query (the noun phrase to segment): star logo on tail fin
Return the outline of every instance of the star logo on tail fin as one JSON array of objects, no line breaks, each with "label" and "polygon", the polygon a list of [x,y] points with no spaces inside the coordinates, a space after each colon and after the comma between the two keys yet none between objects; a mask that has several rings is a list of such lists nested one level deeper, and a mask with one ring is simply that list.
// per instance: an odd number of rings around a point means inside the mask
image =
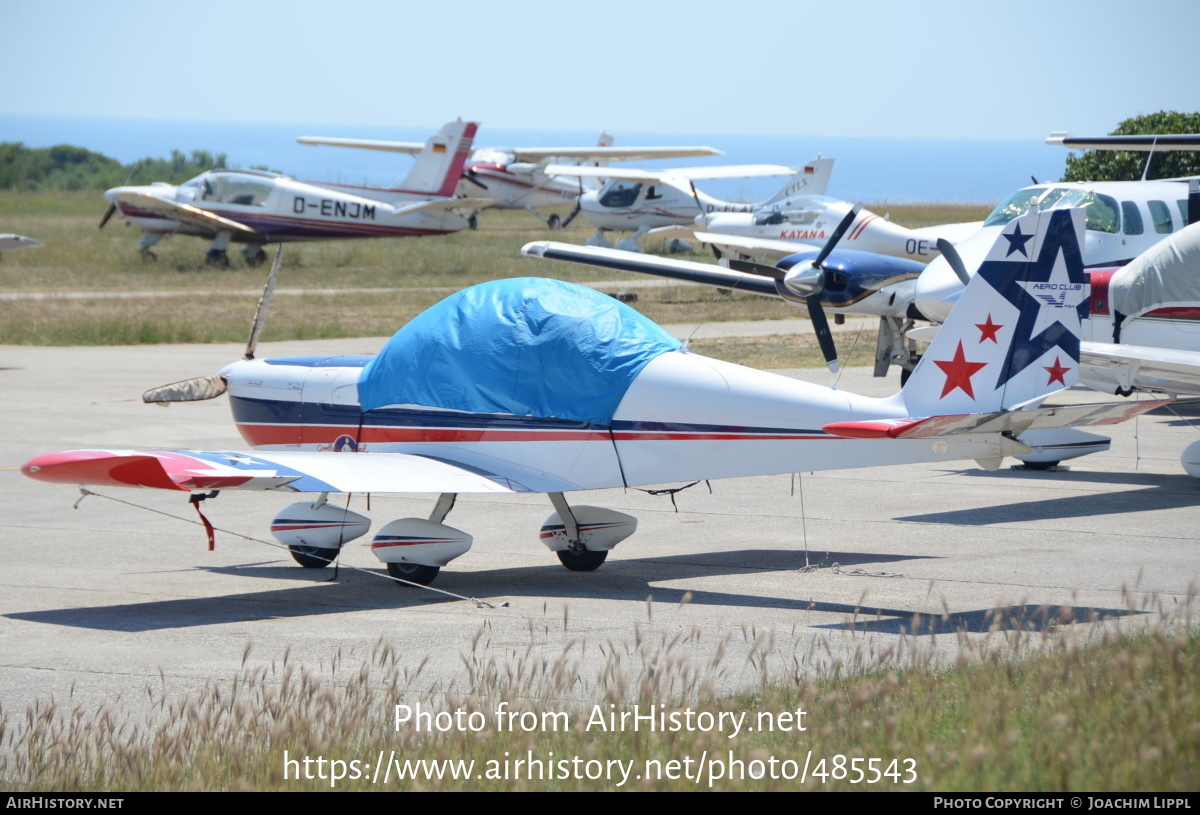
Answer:
[{"label": "star logo on tail fin", "polygon": [[986,367],[986,363],[978,362],[971,362],[966,360],[962,342],[959,341],[954,357],[948,361],[933,360],[935,364],[946,374],[946,379],[943,389],[939,398],[943,398],[957,389],[961,389],[970,399],[975,399],[971,377],[981,369]]},{"label": "star logo on tail fin", "polygon": [[998,345],[997,332],[1005,326],[993,323],[990,312],[984,324],[975,324],[980,331],[981,335],[979,340],[980,344],[986,340],[990,340]]},{"label": "star logo on tail fin", "polygon": [[[1084,277],[1082,255],[1069,210],[1056,210],[1040,214],[1051,219],[1037,255],[1027,260],[989,260],[980,265],[978,274],[1019,310],[1012,342],[1001,364],[995,388],[999,389],[1053,349],[1058,348],[1069,362],[1078,363],[1080,346],[1079,335],[1080,320],[1086,316],[1089,290]],[[1016,250],[1014,240],[1020,240],[1022,247],[1034,234],[1022,234],[1018,223],[1011,234],[1002,235],[1010,241],[1010,254]]]}]

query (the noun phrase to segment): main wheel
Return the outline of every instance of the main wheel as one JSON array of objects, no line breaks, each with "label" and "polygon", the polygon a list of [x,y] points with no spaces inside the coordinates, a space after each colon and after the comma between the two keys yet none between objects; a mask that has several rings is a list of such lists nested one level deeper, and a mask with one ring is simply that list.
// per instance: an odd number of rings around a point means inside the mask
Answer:
[{"label": "main wheel", "polygon": [[609,550],[601,550],[597,551],[587,550],[576,551],[568,549],[555,552],[563,566],[572,571],[585,572],[594,571],[604,563]]},{"label": "main wheel", "polygon": [[294,560],[302,567],[312,569],[323,568],[338,557],[339,550],[335,548],[324,548],[309,546],[292,545],[288,548]]},{"label": "main wheel", "polygon": [[[393,577],[421,585],[427,585],[431,584],[440,571],[440,567],[435,567],[402,562],[388,562],[387,567],[388,574]],[[404,582],[397,585],[406,586]]]},{"label": "main wheel", "polygon": [[549,229],[558,229],[562,226],[560,217],[556,213],[552,213],[547,220],[547,225]]},{"label": "main wheel", "polygon": [[266,261],[268,256],[265,250],[259,249],[256,253],[245,257],[247,264],[252,267],[257,267]]}]

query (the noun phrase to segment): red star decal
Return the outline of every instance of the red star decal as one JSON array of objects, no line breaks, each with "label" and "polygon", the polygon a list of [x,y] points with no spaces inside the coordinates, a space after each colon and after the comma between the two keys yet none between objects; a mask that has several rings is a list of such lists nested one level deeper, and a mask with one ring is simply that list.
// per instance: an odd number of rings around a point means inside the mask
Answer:
[{"label": "red star decal", "polygon": [[1062,384],[1066,385],[1065,380],[1065,374],[1071,369],[1068,367],[1061,366],[1060,358],[1057,356],[1053,366],[1042,366],[1047,370],[1050,375],[1047,384],[1050,384],[1056,381]]},{"label": "red star decal", "polygon": [[994,343],[998,344],[997,333],[999,329],[1005,327],[1002,325],[994,324],[989,313],[985,324],[976,324],[976,326],[981,332],[980,343],[989,339]]},{"label": "red star decal", "polygon": [[953,359],[949,361],[935,361],[936,365],[946,374],[946,381],[942,392],[939,398],[943,398],[956,389],[962,389],[971,399],[975,398],[971,381],[971,377],[982,368],[986,367],[986,363],[969,362],[965,358],[962,342],[960,341]]}]

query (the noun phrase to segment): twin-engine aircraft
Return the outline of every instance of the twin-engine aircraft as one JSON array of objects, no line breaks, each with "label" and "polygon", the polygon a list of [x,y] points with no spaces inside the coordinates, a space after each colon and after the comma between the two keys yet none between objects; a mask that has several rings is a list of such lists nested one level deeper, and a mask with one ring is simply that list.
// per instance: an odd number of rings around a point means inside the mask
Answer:
[{"label": "twin-engine aircraft", "polygon": [[[599,187],[592,178],[575,180],[549,175],[544,171],[550,163],[572,160],[594,166],[605,166],[611,161],[652,160],[699,156],[722,155],[721,151],[707,146],[648,146],[614,147],[612,135],[602,132],[595,146],[496,148],[478,148],[468,159],[456,193],[463,197],[488,199],[476,208],[526,209],[552,228],[568,225],[579,211],[577,199],[585,190]],[[313,136],[302,136],[297,141],[303,144],[335,146],[398,153],[417,154],[422,144],[413,142]],[[576,202],[576,208],[563,220],[555,212],[545,217],[537,209],[558,206]]]},{"label": "twin-engine aircraft", "polygon": [[575,284],[531,278],[484,283],[453,295],[411,321],[374,357],[317,356],[256,360],[253,333],[245,358],[212,375],[148,391],[146,401],[188,401],[228,393],[236,424],[250,451],[75,450],[38,456],[21,467],[28,477],[57,483],[149,487],[188,492],[236,489],[318,494],[281,510],[271,528],[303,566],[320,567],[335,559],[344,544],[367,533],[371,519],[325,501],[334,492],[437,493],[430,517],[390,520],[375,533],[370,548],[398,581],[426,584],[473,543],[470,535],[444,523],[459,493],[546,492],[555,510],[537,534],[568,569],[587,572],[601,566],[610,550],[636,530],[636,518],[616,511],[567,503],[567,492],[801,471],[971,459],[993,469],[1007,456],[1031,451],[1016,436],[1050,428],[1118,422],[1162,403],[1041,406],[1044,399],[1077,381],[1080,321],[1088,305],[1080,247],[1083,218],[1075,211],[1051,211],[1018,217],[1003,231],[952,315],[904,387],[888,399],[870,398],[693,354],[655,324],[616,300]]},{"label": "twin-engine aircraft", "polygon": [[268,172],[220,170],[206,172],[181,185],[158,184],[112,188],[105,193],[111,204],[100,224],[102,228],[117,210],[125,221],[143,231],[139,244],[143,259],[154,260],[153,246],[170,234],[187,234],[212,240],[205,259],[209,264],[229,266],[227,251],[231,241],[244,244],[242,252],[248,264],[256,265],[266,259],[265,244],[300,241],[378,237],[407,237],[445,234],[466,228],[469,222],[457,212],[470,209],[478,202],[454,196],[478,126],[476,122],[451,121],[423,145],[411,170],[398,189],[383,189],[305,182]]}]

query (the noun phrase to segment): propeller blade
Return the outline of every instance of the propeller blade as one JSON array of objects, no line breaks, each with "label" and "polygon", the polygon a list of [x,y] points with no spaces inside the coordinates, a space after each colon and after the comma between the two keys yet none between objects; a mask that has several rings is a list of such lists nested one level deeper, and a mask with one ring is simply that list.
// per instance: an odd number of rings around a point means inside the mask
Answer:
[{"label": "propeller blade", "polygon": [[965,265],[953,244],[943,238],[939,238],[936,242],[937,247],[942,256],[947,262],[963,284],[965,286],[970,282],[970,277],[966,269]]},{"label": "propeller blade", "polygon": [[116,204],[110,203],[103,216],[99,224],[98,228],[103,229],[114,213],[116,212],[117,208]]},{"label": "propeller blade", "polygon": [[861,208],[861,204],[855,204],[838,225],[811,264],[817,268],[822,268],[825,260],[851,226],[857,217]]},{"label": "propeller blade", "polygon": [[200,401],[214,398],[225,393],[227,389],[227,382],[223,376],[213,374],[181,381],[147,390],[143,395],[143,402],[163,404],[174,402],[183,402]]},{"label": "propeller blade", "polygon": [[825,360],[831,372],[837,372],[840,368],[835,342],[825,314],[818,297],[814,296],[805,300],[818,342]]},{"label": "propeller blade", "polygon": [[279,270],[282,262],[283,247],[281,243],[277,249],[263,293],[258,303],[246,349],[244,359],[249,360],[253,359],[259,336],[265,324],[266,314],[277,280]]}]

